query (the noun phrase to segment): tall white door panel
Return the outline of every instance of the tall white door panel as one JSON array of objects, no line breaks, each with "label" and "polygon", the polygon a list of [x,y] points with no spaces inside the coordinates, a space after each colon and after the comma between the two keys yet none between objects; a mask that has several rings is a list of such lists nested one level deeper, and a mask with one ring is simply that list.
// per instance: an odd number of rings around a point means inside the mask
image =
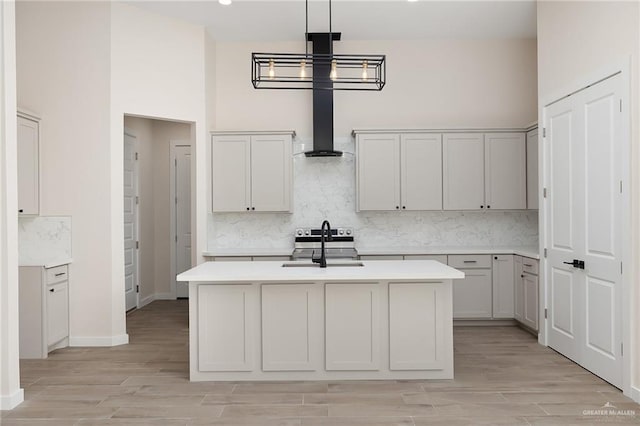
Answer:
[{"label": "tall white door panel", "polygon": [[135,308],[137,304],[138,266],[138,244],[137,240],[138,236],[138,207],[137,203],[138,189],[138,184],[136,152],[136,137],[126,133],[124,135],[124,174],[123,178],[124,186],[123,190],[124,194],[124,271],[125,298],[126,308],[128,310]]},{"label": "tall white door panel", "polygon": [[251,211],[291,211],[291,175],[292,155],[291,136],[287,135],[251,136]]},{"label": "tall white door panel", "polygon": [[[176,275],[181,273],[191,268],[191,245],[192,241],[191,236],[191,147],[188,145],[178,145],[173,147],[174,165],[174,185],[175,227],[175,271]],[[176,282],[176,295],[179,299],[188,297],[188,283],[184,282]]]},{"label": "tall white door panel", "polygon": [[406,210],[442,210],[442,134],[402,134],[400,141],[401,163],[401,209]]},{"label": "tall white door panel", "polygon": [[489,133],[484,135],[485,143],[485,198],[486,208],[495,209],[526,209],[526,148],[525,135],[521,133]]},{"label": "tall white door panel", "polygon": [[[616,386],[622,386],[621,337],[621,271],[622,199],[621,190],[623,163],[627,156],[621,152],[622,140],[622,128],[620,106],[620,75],[605,80],[545,108],[546,145],[548,168],[547,240],[549,245],[547,268],[550,314],[549,345]],[[574,259],[585,263],[572,265]]]},{"label": "tall white door panel", "polygon": [[399,135],[381,134],[367,134],[365,135],[358,135],[356,153],[358,160],[357,164],[358,210],[400,210],[400,140]]},{"label": "tall white door panel", "polygon": [[443,134],[443,206],[445,210],[476,210],[485,208],[484,194],[485,186],[484,159],[484,146],[482,134],[466,133],[458,134]]},{"label": "tall white door panel", "polygon": [[212,203],[214,212],[234,212],[250,210],[251,206],[251,141],[249,136],[214,136],[212,144]]}]

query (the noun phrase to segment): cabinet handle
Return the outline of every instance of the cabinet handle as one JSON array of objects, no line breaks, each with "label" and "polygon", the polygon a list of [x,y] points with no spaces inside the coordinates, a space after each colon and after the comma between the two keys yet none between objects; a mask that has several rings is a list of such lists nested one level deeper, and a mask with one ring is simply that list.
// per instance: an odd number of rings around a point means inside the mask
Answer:
[{"label": "cabinet handle", "polygon": [[522,264],[527,267],[532,267],[532,264]]},{"label": "cabinet handle", "polygon": [[487,208],[490,208],[490,205],[487,205]]},{"label": "cabinet handle", "polygon": [[477,261],[475,260],[467,260],[463,261],[463,263],[477,263]]},{"label": "cabinet handle", "polygon": [[521,278],[524,278],[524,276],[525,275],[521,274]]},{"label": "cabinet handle", "polygon": [[251,210],[255,210],[255,207],[252,207]]},{"label": "cabinet handle", "polygon": [[247,207],[246,210],[249,211],[250,209],[250,207]]},{"label": "cabinet handle", "polygon": [[485,207],[483,206],[482,204],[480,207],[481,209]]},{"label": "cabinet handle", "polygon": [[20,210],[17,212],[22,213],[24,212],[24,209],[18,209]]},{"label": "cabinet handle", "polygon": [[59,273],[57,273],[56,272],[55,277],[61,276],[66,274],[63,272]]},{"label": "cabinet handle", "polygon": [[53,289],[48,290],[51,292],[55,292],[55,289],[51,288]]},{"label": "cabinet handle", "polygon": [[394,207],[397,209],[399,209],[399,206]]},{"label": "cabinet handle", "polygon": [[494,260],[498,260],[498,257],[496,256],[495,255]]}]

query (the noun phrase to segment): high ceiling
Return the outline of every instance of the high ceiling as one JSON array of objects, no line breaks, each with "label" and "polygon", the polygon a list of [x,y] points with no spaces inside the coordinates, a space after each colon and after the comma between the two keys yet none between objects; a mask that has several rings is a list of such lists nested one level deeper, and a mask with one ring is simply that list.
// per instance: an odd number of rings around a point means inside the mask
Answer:
[{"label": "high ceiling", "polygon": [[[536,4],[534,0],[511,1],[437,1],[421,0],[414,2],[403,0],[333,0],[332,27],[334,32],[343,32],[343,40],[374,40],[452,38],[478,39],[497,38],[536,38]],[[305,0],[272,1],[268,0],[234,0],[230,6],[220,5],[217,0],[186,1],[177,0],[161,1],[130,0],[125,2],[156,13],[174,17],[205,26],[214,39],[222,41],[247,41],[251,40],[276,41],[304,39],[305,27]],[[309,5],[309,32],[327,32],[329,28],[328,0],[310,0]]]}]

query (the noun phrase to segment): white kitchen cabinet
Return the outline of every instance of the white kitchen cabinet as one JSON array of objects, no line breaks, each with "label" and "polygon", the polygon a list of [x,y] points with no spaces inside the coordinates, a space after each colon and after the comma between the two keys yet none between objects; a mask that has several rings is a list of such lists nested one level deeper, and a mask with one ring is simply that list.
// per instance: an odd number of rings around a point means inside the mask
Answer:
[{"label": "white kitchen cabinet", "polygon": [[357,166],[358,210],[442,210],[442,149],[441,134],[418,133],[400,134],[388,134],[362,134],[357,136],[356,144]]},{"label": "white kitchen cabinet", "polygon": [[514,255],[493,255],[492,271],[493,303],[493,318],[514,318]]},{"label": "white kitchen cabinet", "polygon": [[446,286],[435,286],[431,283],[389,283],[389,340],[390,370],[440,370],[445,368],[446,354],[444,346],[445,324],[441,321],[442,315],[441,310],[446,299]]},{"label": "white kitchen cabinet", "polygon": [[404,260],[434,260],[444,264],[447,264],[447,255],[404,255]]},{"label": "white kitchen cabinet", "polygon": [[[491,267],[480,269],[470,269],[458,268],[465,273],[465,279],[453,281],[453,319],[483,319],[492,317],[492,278]],[[457,256],[449,256],[449,264],[451,267],[451,258]]]},{"label": "white kitchen cabinet", "polygon": [[198,286],[198,321],[200,325],[198,332],[198,366],[200,371],[252,371],[254,367],[253,352],[254,320],[252,316],[255,311],[256,288],[249,285],[225,285],[221,286]]},{"label": "white kitchen cabinet", "polygon": [[518,322],[523,322],[524,312],[524,288],[522,262],[522,256],[514,256],[514,297],[515,301],[514,308],[514,317]]},{"label": "white kitchen cabinet", "polygon": [[17,134],[18,188],[18,213],[22,215],[39,215],[39,148],[40,126],[38,118],[30,114],[18,112],[17,121]]},{"label": "white kitchen cabinet", "polygon": [[443,135],[443,206],[445,210],[469,210],[484,209],[485,205],[484,194],[485,187],[484,156],[484,143],[482,134],[474,133],[451,133]]},{"label": "white kitchen cabinet", "polygon": [[264,211],[269,212],[291,212],[292,201],[292,134],[219,134],[212,135],[212,204],[214,212]]},{"label": "white kitchen cabinet", "polygon": [[534,330],[538,331],[538,301],[539,297],[538,286],[538,276],[525,273],[523,277],[524,308],[523,318],[522,323]]},{"label": "white kitchen cabinet", "polygon": [[484,135],[485,149],[485,202],[486,208],[503,210],[510,209],[526,209],[526,152],[525,135],[521,133],[489,133]]},{"label": "white kitchen cabinet", "polygon": [[537,128],[527,132],[526,148],[527,192],[527,209],[539,209],[538,188],[538,130]]},{"label": "white kitchen cabinet", "polygon": [[401,255],[360,255],[359,258],[361,260],[404,260],[403,256]]},{"label": "white kitchen cabinet", "polygon": [[357,284],[351,283],[332,283],[325,286],[325,359],[327,371],[334,371],[347,370],[351,371],[364,370],[379,370],[379,355],[380,351],[379,332],[380,311],[379,300],[379,285],[375,283],[368,284],[364,283]]},{"label": "white kitchen cabinet", "polygon": [[321,322],[320,301],[318,287],[312,284],[263,284],[261,288],[262,342],[262,371],[314,371],[318,369],[318,362],[316,358],[320,351],[319,346],[319,333],[318,326]]},{"label": "white kitchen cabinet", "polygon": [[69,328],[69,316],[68,265],[62,265],[51,268],[45,268],[41,266],[23,266],[19,268],[19,299],[20,359],[46,358],[48,353],[56,349],[68,346]]}]

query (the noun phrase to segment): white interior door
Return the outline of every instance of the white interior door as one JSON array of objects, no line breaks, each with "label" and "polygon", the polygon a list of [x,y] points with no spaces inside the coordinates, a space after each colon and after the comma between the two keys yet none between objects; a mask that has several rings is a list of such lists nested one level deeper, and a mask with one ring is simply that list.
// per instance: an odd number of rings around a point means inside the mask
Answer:
[{"label": "white interior door", "polygon": [[[622,387],[621,333],[622,283],[621,261],[622,205],[621,186],[624,154],[621,150],[620,76],[607,79],[545,108],[546,145],[548,166],[547,177],[549,196],[547,207],[547,237],[548,247],[547,274],[549,319],[548,340],[550,346],[616,386]],[[570,264],[574,259],[585,262],[583,268]]]},{"label": "white interior door", "polygon": [[[175,233],[175,258],[174,260],[175,264],[173,280],[175,280],[175,275],[183,272],[191,268],[191,175],[191,147],[188,145],[177,145],[173,147],[174,171],[174,177],[173,181],[174,191],[175,221],[174,225]],[[176,297],[180,298],[184,298],[188,297],[188,284],[184,282],[176,282]]]},{"label": "white interior door", "polygon": [[138,233],[137,200],[138,190],[136,156],[136,149],[137,141],[135,136],[125,133],[124,136],[124,204],[124,270],[125,296],[126,310],[134,309],[137,305],[138,261],[138,254],[137,239]]}]

